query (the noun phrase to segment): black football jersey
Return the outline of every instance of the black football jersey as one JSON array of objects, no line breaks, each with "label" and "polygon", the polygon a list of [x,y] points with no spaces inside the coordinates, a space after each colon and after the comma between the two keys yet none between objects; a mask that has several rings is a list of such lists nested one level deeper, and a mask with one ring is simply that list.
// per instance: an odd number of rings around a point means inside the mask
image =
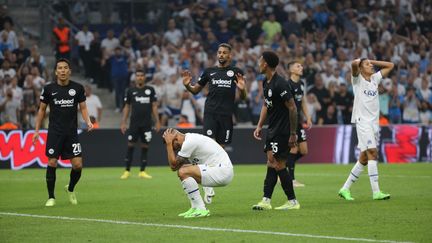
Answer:
[{"label": "black football jersey", "polygon": [[149,86],[145,86],[142,88],[134,87],[127,90],[126,94],[124,99],[125,103],[130,105],[131,114],[130,121],[130,127],[151,127],[152,123],[152,103],[157,101],[157,97],[154,88]]},{"label": "black football jersey", "polygon": [[82,85],[71,80],[68,85],[64,86],[59,85],[57,82],[51,82],[46,85],[41,92],[40,101],[48,105],[50,109],[49,118],[49,124],[48,131],[60,134],[72,134],[77,132],[77,119],[78,103],[85,102],[86,98],[84,88]]},{"label": "black football jersey", "polygon": [[276,73],[275,73],[270,81],[265,80],[263,83],[264,97],[264,101],[267,108],[268,126],[268,135],[272,137],[276,135],[289,135],[290,133],[289,111],[286,107],[284,103],[292,98],[289,82]]},{"label": "black football jersey", "polygon": [[291,87],[291,93],[294,99],[296,105],[298,117],[300,123],[299,124],[302,122],[302,102],[304,95],[305,86],[302,80],[297,81],[299,82],[294,82],[293,80],[289,79],[290,89]]},{"label": "black football jersey", "polygon": [[209,85],[209,90],[205,105],[205,112],[215,113],[219,114],[232,115],[234,111],[234,104],[236,88],[236,74],[243,74],[242,70],[232,66],[227,67],[212,67],[205,69],[199,78],[198,83],[199,85],[204,86],[208,83]]}]

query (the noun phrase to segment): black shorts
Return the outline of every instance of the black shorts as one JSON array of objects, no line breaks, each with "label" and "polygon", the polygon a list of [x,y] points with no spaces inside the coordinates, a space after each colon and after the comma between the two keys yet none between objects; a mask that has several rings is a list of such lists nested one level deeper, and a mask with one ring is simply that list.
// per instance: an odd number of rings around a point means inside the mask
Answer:
[{"label": "black shorts", "polygon": [[45,153],[48,158],[54,158],[58,159],[60,155],[62,159],[70,159],[76,157],[82,157],[82,152],[81,145],[78,139],[78,134],[74,134],[64,135],[53,133],[48,132],[47,138],[46,149]]},{"label": "black shorts", "polygon": [[288,144],[289,140],[289,136],[287,135],[277,135],[275,136],[266,138],[266,142],[264,148],[264,152],[267,153],[267,151],[272,151],[273,155],[276,159],[282,159],[284,160],[288,158],[288,156],[290,149]]},{"label": "black shorts", "polygon": [[301,125],[300,123],[297,129],[297,141],[298,143],[305,142],[307,141],[307,137],[305,129],[301,126]]},{"label": "black shorts", "polygon": [[137,142],[138,138],[140,138],[142,143],[147,144],[148,144],[151,142],[152,136],[152,132],[151,127],[130,127],[128,133],[128,141],[132,143],[133,143]]},{"label": "black shorts", "polygon": [[228,115],[222,115],[210,113],[205,113],[204,116],[204,125],[203,123],[204,135],[212,138],[216,140],[217,143],[222,144],[230,144],[232,139],[233,125],[232,116]]}]

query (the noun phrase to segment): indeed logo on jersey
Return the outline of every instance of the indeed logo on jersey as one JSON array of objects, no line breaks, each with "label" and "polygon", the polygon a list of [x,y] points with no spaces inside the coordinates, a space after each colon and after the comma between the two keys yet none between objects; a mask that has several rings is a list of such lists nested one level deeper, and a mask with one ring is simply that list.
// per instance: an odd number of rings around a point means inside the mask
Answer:
[{"label": "indeed logo on jersey", "polygon": [[368,96],[373,97],[377,95],[378,93],[378,91],[370,90],[364,90],[364,94]]},{"label": "indeed logo on jersey", "polygon": [[220,87],[225,87],[230,88],[232,83],[232,81],[230,80],[216,79],[212,79],[212,84],[217,86]]},{"label": "indeed logo on jersey", "polygon": [[53,100],[55,105],[60,105],[60,107],[72,107],[74,104],[74,100],[73,98],[68,100],[66,99],[61,99],[59,100],[55,99]]},{"label": "indeed logo on jersey", "polygon": [[136,96],[135,99],[136,102],[143,104],[150,103],[150,97],[138,96]]}]

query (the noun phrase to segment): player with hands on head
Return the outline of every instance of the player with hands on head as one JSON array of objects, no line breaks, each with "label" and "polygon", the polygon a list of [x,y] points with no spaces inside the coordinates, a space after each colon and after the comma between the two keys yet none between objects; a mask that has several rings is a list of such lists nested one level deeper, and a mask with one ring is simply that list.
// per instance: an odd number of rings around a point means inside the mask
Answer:
[{"label": "player with hands on head", "polygon": [[[395,65],[390,62],[371,60],[365,58],[352,60],[352,72],[351,81],[353,86],[354,98],[354,102],[351,123],[355,123],[358,140],[358,147],[360,150],[360,157],[352,169],[344,185],[339,191],[339,196],[350,201],[355,199],[351,196],[350,187],[357,180],[364,169],[367,165],[372,192],[372,196],[373,200],[385,200],[390,198],[390,194],[384,193],[380,190],[378,182],[378,167],[377,169],[378,151],[377,147],[379,144],[378,140],[379,132],[379,112],[380,114],[378,87],[384,77],[387,77]],[[374,69],[374,66],[381,68],[377,73]]]},{"label": "player with hands on head", "polygon": [[210,212],[206,207],[200,193],[198,184],[200,184],[204,187],[220,187],[228,185],[232,180],[234,175],[232,163],[226,151],[217,143],[212,138],[195,133],[186,133],[184,134],[173,128],[168,128],[163,134],[163,139],[166,147],[168,160],[171,170],[176,171],[185,192],[190,201],[191,208],[185,212],[178,215],[185,218],[193,218],[210,216]]}]

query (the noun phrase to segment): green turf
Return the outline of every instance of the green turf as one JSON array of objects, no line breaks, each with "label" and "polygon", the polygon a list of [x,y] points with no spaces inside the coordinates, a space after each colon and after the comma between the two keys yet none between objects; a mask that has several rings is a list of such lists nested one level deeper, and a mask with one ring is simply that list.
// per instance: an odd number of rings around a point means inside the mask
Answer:
[{"label": "green turf", "polygon": [[[389,201],[373,201],[367,173],[363,174],[358,182],[352,186],[352,195],[357,200],[350,202],[337,198],[337,192],[344,182],[352,166],[330,165],[297,165],[297,179],[306,184],[305,188],[296,189],[297,197],[302,207],[299,211],[252,211],[250,207],[261,199],[265,166],[236,166],[234,181],[227,187],[217,189],[213,204],[209,206],[212,215],[206,218],[196,219],[184,219],[176,216],[189,208],[188,201],[175,174],[166,167],[150,167],[148,171],[154,177],[150,181],[137,178],[137,168],[132,169],[133,176],[127,180],[119,180],[122,168],[85,168],[81,180],[76,188],[79,205],[70,206],[62,187],[68,183],[69,169],[58,169],[57,174],[56,195],[58,204],[52,208],[43,207],[47,197],[44,169],[26,169],[18,171],[0,170],[0,212],[11,212],[23,214],[44,215],[148,223],[265,231],[312,235],[399,241],[432,242],[432,163],[419,163],[404,165],[380,165],[380,184],[383,191],[391,193],[392,197]],[[127,224],[122,225],[102,222],[23,217],[4,215],[0,215],[0,242],[289,242],[333,242],[341,240],[296,236],[255,233],[210,231]],[[285,199],[281,187],[277,185],[272,202],[273,207],[284,203]]]}]

